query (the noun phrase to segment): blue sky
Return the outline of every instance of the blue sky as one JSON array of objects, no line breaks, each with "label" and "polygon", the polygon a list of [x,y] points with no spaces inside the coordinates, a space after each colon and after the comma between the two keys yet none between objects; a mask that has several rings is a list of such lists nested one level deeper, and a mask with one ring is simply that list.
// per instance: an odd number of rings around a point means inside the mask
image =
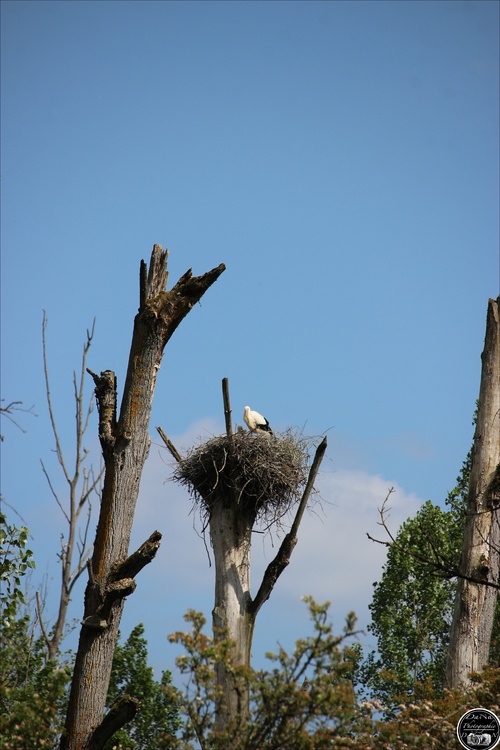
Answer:
[{"label": "blue sky", "polygon": [[[371,583],[379,577],[384,551],[367,541],[365,531],[376,531],[377,509],[390,485],[397,488],[392,519],[396,526],[428,498],[441,503],[453,484],[472,440],[471,420],[478,391],[487,299],[499,295],[499,75],[498,2],[491,1],[377,2],[30,2],[2,0],[2,399],[33,405],[38,417],[21,416],[25,434],[4,422],[2,491],[31,527],[40,576],[46,572],[55,592],[58,579],[56,552],[62,521],[40,469],[40,457],[57,473],[45,399],[41,355],[41,320],[45,308],[52,389],[61,436],[71,456],[73,435],[72,372],[78,368],[85,331],[96,317],[96,332],[87,364],[94,370],[114,369],[121,392],[138,298],[138,267],[156,242],[170,249],[170,284],[191,266],[196,275],[224,262],[227,270],[183,323],[167,347],[158,382],[151,424],[153,441],[138,505],[134,542],[140,543],[156,527],[166,535],[158,560],[141,574],[137,591],[127,604],[123,630],[143,620],[158,664],[171,661],[164,635],[182,626],[182,614],[189,606],[210,613],[213,579],[202,544],[193,530],[189,500],[169,481],[170,466],[154,435],[157,423],[183,447],[223,430],[221,379],[228,376],[236,420],[247,403],[265,414],[276,430],[296,425],[312,436],[328,430],[329,449],[319,481],[325,513],[306,517],[295,556],[257,622],[256,652],[305,633],[301,594],[331,600],[336,623],[352,608],[366,625]],[[256,587],[259,568],[273,553],[270,540],[256,546]],[[99,460],[94,413],[87,441],[96,465]],[[81,616],[80,592],[71,614]]]}]

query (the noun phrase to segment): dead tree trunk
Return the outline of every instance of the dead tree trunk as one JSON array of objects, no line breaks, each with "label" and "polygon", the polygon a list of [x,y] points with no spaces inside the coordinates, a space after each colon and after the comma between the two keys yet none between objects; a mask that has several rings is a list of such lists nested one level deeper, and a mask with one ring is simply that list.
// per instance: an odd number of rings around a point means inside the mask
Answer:
[{"label": "dead tree trunk", "polygon": [[[239,427],[237,434],[232,432],[228,385],[224,378],[223,388],[226,435],[214,438],[203,444],[184,459],[159,426],[158,431],[178,465],[174,475],[175,480],[188,487],[206,515],[215,561],[215,600],[211,618],[215,642],[230,641],[229,659],[216,665],[217,696],[215,711],[215,730],[239,737],[242,724],[249,716],[249,694],[245,673],[251,662],[251,650],[256,617],[265,601],[269,598],[279,577],[288,564],[297,540],[298,528],[312,491],[319,468],[327,447],[326,436],[317,448],[312,465],[307,473],[307,454],[290,435],[283,437],[248,434]],[[266,517],[266,528],[276,523],[300,496],[291,529],[285,536],[275,557],[266,570],[256,596],[252,598],[250,588],[250,560],[252,531],[256,522]],[[306,484],[301,496],[300,488]]]},{"label": "dead tree trunk", "polygon": [[[212,618],[213,631],[215,640],[228,637],[232,643],[231,661],[234,666],[249,666],[256,614],[251,607],[252,599],[250,591],[250,561],[252,521],[248,514],[242,513],[240,504],[235,504],[218,502],[214,506],[210,523],[210,531],[215,563],[215,597]],[[238,679],[237,675],[223,663],[218,663],[216,667],[217,681],[220,691],[220,701],[216,708],[217,724],[219,729],[226,727],[229,719],[237,717],[246,717],[248,709],[248,694],[244,680]]]},{"label": "dead tree trunk", "polygon": [[142,470],[149,450],[150,441],[148,429],[157,373],[160,366],[164,347],[181,321],[224,270],[223,264],[200,277],[193,277],[189,270],[169,292],[165,291],[167,280],[167,252],[154,245],[149,268],[142,260],[140,275],[140,305],[135,321],[125,386],[118,420],[116,378],[112,371],[102,372],[100,376],[93,373],[99,416],[99,434],[105,466],[105,474],[100,513],[86,591],[84,615],[72,681],[65,728],[61,742],[61,750],[100,750],[112,734],[131,719],[137,710],[138,701],[133,698],[123,699],[103,718],[113,656],[125,598],[135,590],[135,575],[153,559],[160,544],[161,534],[156,532],[132,555],[128,556],[129,541]]},{"label": "dead tree trunk", "polygon": [[482,355],[482,370],[476,427],[474,439],[467,509],[461,560],[447,662],[447,687],[465,687],[470,683],[470,673],[481,671],[488,662],[495,607],[498,591],[500,563],[500,338],[499,297],[496,301],[489,299],[484,349]]},{"label": "dead tree trunk", "polygon": [[[243,510],[244,504],[241,498],[234,503],[229,496],[227,504],[220,501],[213,506],[210,522],[210,531],[215,563],[215,604],[212,614],[214,638],[228,638],[232,642],[231,657],[231,666],[250,667],[252,642],[257,614],[270,596],[279,577],[289,563],[294,548],[298,540],[298,529],[309,498],[327,446],[326,436],[317,449],[307,484],[298,507],[291,529],[285,536],[277,554],[266,570],[256,596],[253,600],[250,591],[250,571],[251,537],[255,516]],[[240,680],[232,668],[220,662],[217,666],[217,681],[222,699],[216,709],[216,729],[223,730],[234,726],[249,715],[249,696],[244,678]]]},{"label": "dead tree trunk", "polygon": [[[317,450],[309,475],[308,481],[300,502],[290,531],[284,538],[277,555],[267,568],[255,599],[250,594],[250,570],[251,536],[256,517],[255,505],[246,502],[244,489],[238,493],[232,490],[212,505],[210,520],[210,533],[215,562],[215,602],[212,616],[214,639],[225,637],[232,641],[231,666],[250,667],[253,636],[257,614],[264,603],[269,597],[279,576],[289,563],[291,554],[297,542],[297,532],[327,446],[327,441],[325,437]],[[249,696],[245,681],[223,663],[218,663],[217,668],[217,681],[220,692],[220,702],[216,709],[216,729],[222,730],[234,727],[249,716]],[[223,380],[223,385],[226,426],[228,441],[228,473],[232,474],[231,429],[229,397],[227,380]],[[248,439],[267,440],[266,436],[256,436]]]}]

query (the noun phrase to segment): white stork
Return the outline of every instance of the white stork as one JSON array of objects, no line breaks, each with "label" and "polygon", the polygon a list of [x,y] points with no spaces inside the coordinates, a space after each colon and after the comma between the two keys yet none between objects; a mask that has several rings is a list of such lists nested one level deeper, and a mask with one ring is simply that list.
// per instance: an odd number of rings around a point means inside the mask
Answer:
[{"label": "white stork", "polygon": [[273,434],[272,430],[267,419],[257,412],[251,410],[249,406],[245,406],[243,417],[246,424],[251,432],[256,432],[268,434]]}]

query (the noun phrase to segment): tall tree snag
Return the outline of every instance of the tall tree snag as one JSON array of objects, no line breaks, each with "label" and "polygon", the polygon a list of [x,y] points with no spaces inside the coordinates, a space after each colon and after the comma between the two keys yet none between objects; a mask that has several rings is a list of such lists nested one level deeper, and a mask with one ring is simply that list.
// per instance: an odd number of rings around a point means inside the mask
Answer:
[{"label": "tall tree snag", "polygon": [[[267,567],[255,598],[251,596],[250,575],[251,535],[257,515],[246,507],[244,493],[237,498],[229,492],[226,503],[222,500],[213,504],[210,522],[210,534],[215,560],[215,600],[212,616],[214,639],[229,638],[232,644],[232,666],[250,667],[253,637],[257,615],[265,601],[269,598],[279,577],[288,565],[298,540],[298,529],[327,446],[326,436],[317,449],[309,474],[307,484],[300,501],[290,530],[285,536],[276,555]],[[219,663],[216,668],[218,685],[220,690],[220,702],[216,709],[216,728],[222,731],[249,716],[249,695],[245,679],[240,677],[235,669],[228,669],[225,663]],[[264,436],[248,436],[248,440],[269,440]]]},{"label": "tall tree snag", "polygon": [[191,270],[184,274],[171,291],[166,291],[168,251],[155,244],[149,266],[142,260],[140,270],[140,307],[135,319],[129,360],[121,407],[117,416],[117,400],[116,377],[111,370],[98,375],[89,371],[94,380],[99,416],[99,436],[104,460],[105,472],[100,513],[85,595],[84,615],[72,681],[65,729],[61,742],[61,750],[100,750],[111,735],[132,718],[138,707],[132,699],[112,711],[112,720],[103,718],[112,662],[124,601],[135,589],[135,575],[152,560],[160,544],[161,535],[156,531],[134,554],[127,556],[141,475],[150,445],[148,430],[157,373],[161,363],[164,347],[181,321],[226,268],[222,264],[200,277],[193,277]]},{"label": "tall tree snag", "polygon": [[488,662],[495,607],[498,591],[500,564],[500,333],[499,299],[489,300],[488,307],[476,427],[474,439],[463,546],[447,662],[447,687],[466,687],[470,682],[470,673],[481,671]]},{"label": "tall tree snag", "polygon": [[[328,443],[325,437],[318,447],[312,465],[307,472],[307,454],[303,440],[298,440],[289,432],[282,436],[253,434],[239,428],[236,433],[232,432],[228,382],[223,379],[223,391],[226,434],[204,443],[182,459],[163,432],[159,430],[167,446],[178,462],[173,478],[188,487],[200,505],[209,527],[215,563],[215,600],[212,615],[214,638],[217,642],[228,639],[231,644],[231,668],[221,661],[216,667],[218,694],[215,725],[218,732],[233,729],[249,715],[249,697],[244,669],[250,666],[252,640],[257,614],[270,595],[280,575],[288,564],[297,540],[298,529]],[[255,598],[251,597],[250,582],[251,537],[256,523],[267,528],[280,526],[282,517],[296,507],[292,525],[273,560],[267,567]]]}]

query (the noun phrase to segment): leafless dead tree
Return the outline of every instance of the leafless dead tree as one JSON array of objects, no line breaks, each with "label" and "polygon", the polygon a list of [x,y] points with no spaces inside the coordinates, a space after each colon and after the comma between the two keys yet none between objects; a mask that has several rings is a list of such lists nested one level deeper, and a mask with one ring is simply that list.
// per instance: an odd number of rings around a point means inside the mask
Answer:
[{"label": "leafless dead tree", "polygon": [[139,702],[136,697],[126,696],[104,716],[104,711],[116,641],[125,600],[136,588],[135,576],[155,557],[162,535],[155,530],[137,551],[129,556],[128,550],[142,470],[150,448],[149,423],[157,376],[165,346],[179,324],[225,269],[223,263],[200,277],[193,277],[191,270],[187,271],[170,291],[166,291],[168,251],[155,244],[149,266],[142,260],[140,268],[140,297],[139,310],[135,318],[127,372],[121,405],[118,411],[116,375],[109,369],[98,374],[90,372],[94,380],[99,414],[99,435],[105,467],[101,506],[92,557],[89,563],[89,580],[86,588],[84,614],[72,680],[65,727],[61,741],[61,750],[100,750],[111,736],[134,716]]},{"label": "leafless dead tree", "polygon": [[[91,329],[87,330],[79,372],[73,371],[74,402],[76,407],[75,420],[75,453],[73,467],[64,455],[57,424],[50,385],[46,333],[48,322],[47,316],[44,310],[42,325],[43,364],[47,402],[51,427],[55,442],[55,453],[69,492],[64,498],[58,492],[43,460],[41,460],[42,469],[50,489],[67,525],[66,533],[61,533],[61,548],[58,556],[61,564],[61,586],[57,618],[50,630],[44,620],[42,600],[39,590],[36,595],[38,616],[50,659],[55,658],[63,636],[67,613],[72,591],[77,581],[85,569],[91,550],[88,539],[91,516],[91,499],[93,495],[100,497],[100,486],[104,470],[103,466],[96,475],[92,466],[87,467],[86,463],[90,453],[84,445],[84,440],[93,406],[93,397],[85,398],[85,377],[87,356],[94,336],[95,319]],[[79,523],[83,512],[86,516],[83,524]]]}]

